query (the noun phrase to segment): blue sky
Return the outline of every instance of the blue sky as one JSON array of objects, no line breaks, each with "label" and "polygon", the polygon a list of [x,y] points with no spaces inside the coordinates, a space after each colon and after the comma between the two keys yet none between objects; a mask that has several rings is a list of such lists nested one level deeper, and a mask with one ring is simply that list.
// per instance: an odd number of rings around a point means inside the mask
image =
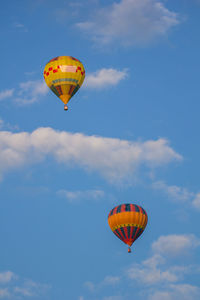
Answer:
[{"label": "blue sky", "polygon": [[[0,16],[1,79],[0,90],[0,233],[1,240],[0,255],[0,299],[87,300],[131,300],[135,299],[160,300],[196,300],[200,298],[200,250],[199,220],[200,211],[199,160],[200,147],[199,138],[199,56],[200,0],[167,1],[149,0],[87,0],[83,1],[19,0],[2,2]],[[78,93],[70,100],[68,112],[64,112],[62,103],[46,86],[43,79],[43,68],[50,59],[62,55],[71,55],[81,60],[86,70],[86,79]],[[131,255],[127,254],[127,246],[113,235],[107,223],[107,217],[111,208],[122,203],[133,203],[143,206],[149,217],[148,225],[142,236],[133,246]]]}]

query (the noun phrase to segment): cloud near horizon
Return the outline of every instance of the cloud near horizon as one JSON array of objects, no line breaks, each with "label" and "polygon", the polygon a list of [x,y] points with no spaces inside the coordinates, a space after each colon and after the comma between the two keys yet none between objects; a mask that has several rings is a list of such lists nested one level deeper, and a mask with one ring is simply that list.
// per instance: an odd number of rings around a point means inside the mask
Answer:
[{"label": "cloud near horizon", "polygon": [[19,168],[24,165],[29,164],[38,163],[42,161],[50,155],[58,162],[71,167],[80,167],[88,171],[96,172],[111,182],[117,181],[126,180],[131,176],[135,175],[140,166],[144,166],[148,168],[154,168],[162,166],[174,161],[180,161],[183,157],[174,151],[169,145],[168,140],[164,139],[150,140],[143,142],[138,142],[95,136],[88,136],[81,133],[72,133],[64,131],[57,131],[51,128],[39,128],[31,133],[27,132],[13,133],[9,131],[0,131],[0,175],[2,176],[8,170]]}]

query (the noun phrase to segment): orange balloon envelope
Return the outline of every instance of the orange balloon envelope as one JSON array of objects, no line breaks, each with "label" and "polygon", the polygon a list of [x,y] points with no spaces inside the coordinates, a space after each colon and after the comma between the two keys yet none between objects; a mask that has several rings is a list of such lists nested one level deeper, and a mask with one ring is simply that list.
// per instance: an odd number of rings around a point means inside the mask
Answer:
[{"label": "orange balloon envelope", "polygon": [[50,60],[46,65],[44,71],[44,78],[47,85],[63,102],[65,104],[64,109],[66,110],[68,109],[67,104],[73,95],[78,91],[82,84],[84,80],[85,76],[85,72],[83,64],[77,59],[73,57],[69,56],[60,56]]},{"label": "orange balloon envelope", "polygon": [[[108,216],[108,222],[111,229],[116,236],[126,244],[130,246],[131,246],[136,239],[142,234],[147,224],[148,218],[146,211],[141,207],[137,205],[133,204],[122,204],[118,206],[117,206],[111,210]],[[131,250],[129,246],[128,253],[132,251]]]}]

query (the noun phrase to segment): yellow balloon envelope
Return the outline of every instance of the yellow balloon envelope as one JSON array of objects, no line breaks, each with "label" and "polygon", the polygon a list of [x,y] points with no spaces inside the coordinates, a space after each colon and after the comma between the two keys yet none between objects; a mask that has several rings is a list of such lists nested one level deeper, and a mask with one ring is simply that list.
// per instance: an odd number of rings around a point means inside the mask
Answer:
[{"label": "yellow balloon envelope", "polygon": [[60,56],[50,60],[46,65],[44,71],[44,78],[47,85],[63,102],[65,104],[64,109],[66,110],[68,109],[67,104],[73,95],[78,91],[82,84],[84,80],[85,76],[85,70],[83,64],[77,59],[73,57],[69,56]]}]

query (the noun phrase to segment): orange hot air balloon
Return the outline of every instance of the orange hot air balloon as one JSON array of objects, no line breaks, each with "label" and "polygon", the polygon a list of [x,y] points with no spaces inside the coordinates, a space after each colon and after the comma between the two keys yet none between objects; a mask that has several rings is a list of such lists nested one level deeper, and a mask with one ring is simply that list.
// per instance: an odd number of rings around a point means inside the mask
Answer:
[{"label": "orange hot air balloon", "polygon": [[46,65],[44,71],[44,78],[47,85],[64,103],[64,109],[66,110],[68,109],[67,104],[73,95],[78,91],[82,84],[84,80],[85,76],[85,70],[83,64],[77,59],[73,57],[69,56],[60,56],[50,60]]},{"label": "orange hot air balloon", "polygon": [[108,222],[111,229],[116,236],[126,244],[129,246],[128,250],[129,254],[131,252],[131,248],[130,248],[133,243],[143,232],[147,224],[148,218],[147,214],[143,208],[137,205],[133,204],[122,204],[118,206],[117,206],[111,210],[108,216]]}]

